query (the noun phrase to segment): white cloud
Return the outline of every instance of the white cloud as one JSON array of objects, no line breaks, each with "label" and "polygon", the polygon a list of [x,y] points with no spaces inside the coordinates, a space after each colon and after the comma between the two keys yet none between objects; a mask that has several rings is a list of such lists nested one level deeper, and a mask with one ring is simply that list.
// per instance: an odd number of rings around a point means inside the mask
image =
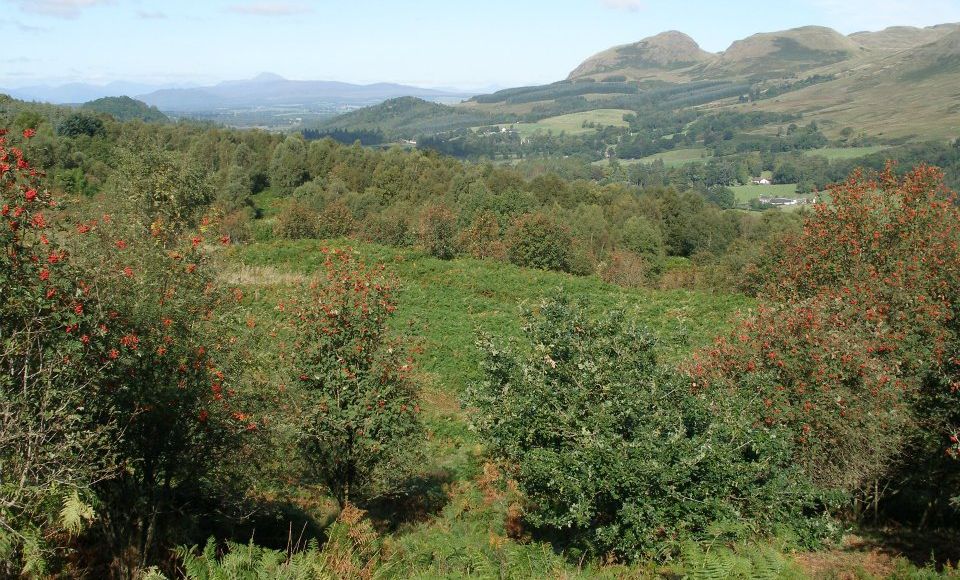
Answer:
[{"label": "white cloud", "polygon": [[0,20],[0,29],[5,28],[16,28],[19,32],[26,33],[34,33],[43,32],[48,30],[42,27],[26,24],[17,20],[9,19],[7,20]]},{"label": "white cloud", "polygon": [[633,12],[637,12],[645,7],[645,0],[601,0],[603,5],[608,8]]},{"label": "white cloud", "polygon": [[83,10],[100,5],[111,4],[114,0],[16,0],[23,11],[30,12],[63,18],[77,18]]},{"label": "white cloud", "polygon": [[8,58],[0,59],[0,62],[7,64],[26,64],[34,62],[37,62],[37,59],[25,57],[14,57]]},{"label": "white cloud", "polygon": [[260,16],[286,16],[306,13],[312,11],[309,7],[299,3],[285,2],[249,2],[251,3],[234,4],[229,6],[228,10],[235,13]]},{"label": "white cloud", "polygon": [[166,19],[167,15],[163,12],[159,11],[137,10],[137,16],[142,19]]}]

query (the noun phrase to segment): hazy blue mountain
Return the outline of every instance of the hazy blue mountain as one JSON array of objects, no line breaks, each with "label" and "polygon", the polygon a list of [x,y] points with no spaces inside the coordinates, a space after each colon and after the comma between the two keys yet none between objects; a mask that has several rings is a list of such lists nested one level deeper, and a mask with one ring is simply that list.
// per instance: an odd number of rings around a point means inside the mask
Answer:
[{"label": "hazy blue mountain", "polygon": [[398,84],[384,83],[361,85],[331,81],[309,81],[289,80],[271,73],[263,73],[249,80],[225,81],[213,86],[184,89],[163,89],[140,95],[136,98],[163,111],[180,112],[190,112],[265,106],[308,106],[318,104],[334,104],[364,106],[403,96],[412,96],[430,100],[455,97],[469,97],[467,93],[423,88]]},{"label": "hazy blue mountain", "polygon": [[12,89],[0,89],[0,93],[4,93],[21,100],[46,102],[58,104],[77,104],[87,102],[106,97],[114,97],[134,95],[171,87],[171,85],[164,85],[117,81],[102,85],[87,83],[71,83],[60,85],[41,85],[29,86]]}]

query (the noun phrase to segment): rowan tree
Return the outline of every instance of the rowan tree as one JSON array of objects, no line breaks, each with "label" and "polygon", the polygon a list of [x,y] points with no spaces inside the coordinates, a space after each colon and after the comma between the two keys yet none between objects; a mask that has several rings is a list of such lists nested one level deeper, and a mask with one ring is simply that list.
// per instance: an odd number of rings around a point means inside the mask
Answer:
[{"label": "rowan tree", "polygon": [[299,298],[283,305],[284,311],[289,312],[290,329],[294,337],[291,348],[298,398],[295,421],[308,480],[322,484],[343,507],[350,503],[361,503],[396,492],[401,489],[406,476],[414,469],[422,435],[418,391],[412,376],[413,362],[405,342],[392,335],[388,324],[396,309],[394,281],[385,275],[382,267],[368,268],[345,250],[324,250],[326,255],[321,272],[303,288]]},{"label": "rowan tree", "polygon": [[787,426],[798,444],[796,459],[821,486],[853,491],[887,473],[908,456],[943,457],[948,437],[960,422],[960,376],[958,372],[958,316],[960,309],[955,290],[960,286],[960,214],[953,194],[943,187],[941,171],[921,165],[900,178],[891,167],[872,177],[859,172],[829,190],[830,203],[819,203],[800,233],[784,241],[774,260],[767,262],[764,302],[756,314],[742,321],[730,336],[718,339],[689,369],[695,388],[713,390],[718,395],[750,385],[766,410],[755,419],[760,425]]}]

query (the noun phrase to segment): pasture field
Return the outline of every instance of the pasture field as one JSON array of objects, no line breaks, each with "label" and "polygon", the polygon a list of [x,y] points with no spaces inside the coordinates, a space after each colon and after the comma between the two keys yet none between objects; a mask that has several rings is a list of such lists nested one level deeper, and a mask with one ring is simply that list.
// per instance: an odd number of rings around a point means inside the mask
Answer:
[{"label": "pasture field", "polygon": [[628,125],[622,116],[633,112],[625,109],[596,109],[589,111],[573,113],[551,117],[532,123],[505,124],[500,126],[511,127],[522,135],[529,135],[539,132],[565,133],[573,135],[592,132],[596,128],[584,127],[584,122],[593,123],[601,127],[609,126],[624,127]]},{"label": "pasture field", "polygon": [[646,163],[651,163],[660,158],[666,166],[671,167],[684,165],[688,163],[700,162],[705,163],[711,156],[710,151],[702,146],[697,148],[679,149],[660,153],[639,159],[639,162]]},{"label": "pasture field", "polygon": [[831,161],[856,159],[877,153],[886,149],[886,146],[879,145],[877,146],[851,147],[832,147],[810,150],[806,154],[812,156],[819,156],[824,157]]},{"label": "pasture field", "polygon": [[784,184],[762,185],[748,184],[750,185],[735,186],[730,188],[734,193],[738,203],[746,203],[753,199],[761,196],[780,197],[792,197],[790,198],[803,197],[796,193],[796,184]]},{"label": "pasture field", "polygon": [[[711,157],[711,153],[707,148],[701,147],[696,148],[680,149],[658,153],[647,157],[636,159],[618,159],[617,161],[622,165],[634,165],[640,163],[651,163],[659,159],[663,160],[666,167],[676,167],[685,165],[691,163],[706,163]],[[609,165],[609,159],[605,159],[593,162],[594,165],[603,166]]]}]

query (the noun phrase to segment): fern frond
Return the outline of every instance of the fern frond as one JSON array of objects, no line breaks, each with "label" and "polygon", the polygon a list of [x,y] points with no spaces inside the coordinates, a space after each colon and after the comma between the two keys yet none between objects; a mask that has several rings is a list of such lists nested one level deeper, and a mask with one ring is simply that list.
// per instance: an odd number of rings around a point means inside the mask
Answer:
[{"label": "fern frond", "polygon": [[74,489],[73,493],[64,497],[61,510],[59,514],[60,526],[65,530],[72,535],[81,533],[86,525],[94,520],[95,514],[93,507],[86,503],[81,499],[78,491]]},{"label": "fern frond", "polygon": [[169,580],[159,569],[155,567],[151,567],[143,572],[140,577],[140,580]]}]

